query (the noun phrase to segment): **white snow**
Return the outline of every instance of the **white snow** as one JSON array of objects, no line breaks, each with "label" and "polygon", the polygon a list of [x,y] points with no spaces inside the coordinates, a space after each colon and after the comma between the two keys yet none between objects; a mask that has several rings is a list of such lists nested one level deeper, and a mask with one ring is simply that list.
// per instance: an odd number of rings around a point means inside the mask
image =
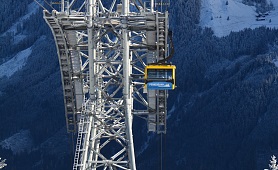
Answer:
[{"label": "white snow", "polygon": [[14,39],[13,40],[13,44],[16,45],[17,44],[26,38],[27,36],[22,34],[18,34],[13,37]]},{"label": "white snow", "polygon": [[5,163],[6,159],[2,160],[1,159],[0,157],[0,169],[4,168],[4,167],[8,165]]},{"label": "white snow", "polygon": [[274,63],[277,68],[278,66],[278,60],[276,59],[274,59],[273,62]]},{"label": "white snow", "polygon": [[136,154],[136,156],[138,156],[142,154],[148,147],[151,140],[152,140],[154,136],[153,132],[152,134],[148,135],[147,139]]},{"label": "white snow", "polygon": [[169,111],[168,114],[172,115],[170,114],[172,114],[172,112],[173,114],[176,109],[176,107],[174,103],[172,107]]},{"label": "white snow", "polygon": [[18,133],[17,133],[6,139],[0,142],[1,147],[4,149],[10,149],[13,153],[14,154],[18,154],[24,151],[28,151],[32,148],[33,144],[33,143],[30,132],[29,130],[23,130]]},{"label": "white snow", "polygon": [[[212,28],[216,36],[220,37],[228,35],[232,31],[237,32],[245,28],[249,28],[253,29],[259,27],[264,26],[272,28],[278,28],[278,0],[272,0],[275,10],[269,11],[269,15],[265,16],[265,21],[257,21],[256,18],[257,13],[255,12],[256,8],[253,6],[249,6],[242,3],[242,0],[228,0],[228,5],[226,5],[226,0],[202,0],[202,3],[200,19],[200,25],[203,27],[208,27]],[[229,16],[229,20],[227,19]]]},{"label": "white snow", "polygon": [[24,66],[25,66],[26,62],[32,51],[31,47],[30,47],[18,53],[12,58],[6,62],[0,65],[0,78],[5,77],[10,78],[13,74]]},{"label": "white snow", "polygon": [[181,96],[181,93],[180,93],[176,96],[178,96],[176,101],[168,112],[167,115],[167,119],[169,119],[172,115],[173,114],[174,114],[177,108],[176,109],[176,105],[179,105]]}]

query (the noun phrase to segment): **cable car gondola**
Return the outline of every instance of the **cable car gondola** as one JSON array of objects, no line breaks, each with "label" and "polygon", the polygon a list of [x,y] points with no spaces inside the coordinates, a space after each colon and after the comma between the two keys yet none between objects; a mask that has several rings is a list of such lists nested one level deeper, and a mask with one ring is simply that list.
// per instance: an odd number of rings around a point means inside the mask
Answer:
[{"label": "cable car gondola", "polygon": [[161,64],[157,65],[147,65],[145,68],[145,78],[144,76],[145,82],[145,87],[149,90],[171,90],[175,89],[175,72],[176,66],[174,65],[168,65]]}]

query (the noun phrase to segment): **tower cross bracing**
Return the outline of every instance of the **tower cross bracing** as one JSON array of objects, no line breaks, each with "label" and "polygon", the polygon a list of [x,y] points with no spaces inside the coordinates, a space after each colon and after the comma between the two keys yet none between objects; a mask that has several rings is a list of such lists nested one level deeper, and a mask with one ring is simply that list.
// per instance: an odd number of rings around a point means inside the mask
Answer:
[{"label": "tower cross bracing", "polygon": [[157,5],[156,1],[143,2],[139,0],[76,0],[62,1],[52,5],[58,9],[50,11],[44,10],[44,17],[51,30],[55,40],[60,67],[64,98],[66,123],[68,132],[77,133],[73,170],[106,169],[127,169],[136,170],[132,127],[133,115],[137,115],[146,119],[148,123],[148,131],[166,134],[167,100],[168,93],[166,89],[148,90],[144,81],[145,67],[151,63],[165,64],[169,52],[168,35],[168,14],[167,10],[162,11],[162,7]]}]

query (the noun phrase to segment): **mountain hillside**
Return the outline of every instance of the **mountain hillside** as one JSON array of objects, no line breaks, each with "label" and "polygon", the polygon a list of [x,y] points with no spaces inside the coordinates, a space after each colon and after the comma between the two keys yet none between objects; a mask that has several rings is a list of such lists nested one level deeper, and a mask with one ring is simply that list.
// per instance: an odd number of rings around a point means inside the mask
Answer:
[{"label": "mountain hillside", "polygon": [[[224,36],[225,27],[203,27],[199,18],[202,18],[201,10],[204,2],[192,0],[185,1],[178,0],[172,3],[172,26],[174,34],[175,47],[176,51],[173,61],[177,66],[177,89],[170,94],[170,105],[174,105],[175,110],[168,120],[168,131],[163,140],[164,144],[164,153],[160,154],[160,137],[144,140],[150,145],[139,157],[139,168],[144,169],[160,169],[160,156],[165,157],[162,166],[166,169],[185,169],[189,170],[204,169],[211,169],[215,170],[228,169],[233,170],[262,169],[267,168],[271,154],[277,155],[277,123],[276,118],[278,113],[276,108],[277,98],[277,68],[276,64],[277,54],[277,30],[265,27],[249,28],[242,28]],[[219,8],[216,6],[208,6],[212,8]],[[237,9],[229,9],[232,11]]]},{"label": "mountain hillside", "polygon": [[208,27],[213,29],[216,36],[220,36],[219,37],[228,35],[232,31],[237,32],[246,28],[250,28],[252,29],[264,26],[270,28],[278,28],[278,1],[272,0],[274,1],[262,1],[258,3],[260,1],[255,1],[229,0],[202,0],[200,22],[200,26],[204,27]]},{"label": "mountain hillside", "polygon": [[0,126],[1,130],[0,137],[0,156],[6,159],[8,166],[4,168],[8,170],[43,169],[70,169],[71,163],[60,164],[64,161],[71,162],[73,143],[70,136],[66,133],[65,125],[63,100],[60,74],[55,44],[50,31],[43,19],[42,10],[36,3],[31,0],[17,2],[13,1],[7,1],[1,2],[0,16],[6,16],[0,25]]},{"label": "mountain hillside", "polygon": [[[267,168],[271,154],[278,155],[277,117],[278,87],[278,55],[278,33],[276,29],[278,5],[276,1],[264,0],[176,0],[171,2],[170,11],[171,15],[170,26],[174,33],[175,55],[172,61],[177,67],[177,90],[169,92],[168,105],[169,110],[167,135],[162,136],[163,150],[161,154],[161,136],[153,134],[146,134],[146,124],[135,117],[134,124],[134,137],[138,169],[151,170],[165,169],[208,170],[250,170]],[[17,1],[3,1],[0,7],[0,88],[0,157],[6,159],[8,166],[3,169],[10,170],[52,170],[71,169],[73,159],[74,137],[66,133],[64,115],[64,109],[59,67],[55,45],[51,32],[43,20],[42,11],[32,0]],[[164,162],[159,162],[162,156]]]}]

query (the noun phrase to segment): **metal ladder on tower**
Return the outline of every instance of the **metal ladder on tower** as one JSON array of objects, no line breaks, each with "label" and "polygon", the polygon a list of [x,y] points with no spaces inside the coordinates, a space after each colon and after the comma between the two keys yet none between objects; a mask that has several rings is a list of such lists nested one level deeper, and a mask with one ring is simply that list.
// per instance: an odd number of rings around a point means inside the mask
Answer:
[{"label": "metal ladder on tower", "polygon": [[83,132],[82,134],[84,127],[84,121],[85,117],[82,115],[79,121],[78,130],[77,140],[76,144],[76,148],[74,158],[73,170],[77,170],[80,157],[81,148],[82,140]]},{"label": "metal ladder on tower", "polygon": [[[67,129],[68,132],[74,132],[76,129],[76,120],[74,110],[75,110],[74,97],[75,93],[73,92],[75,91],[74,86],[72,80],[72,75],[71,60],[69,56],[68,51],[67,45],[64,33],[60,25],[59,25],[57,20],[50,14],[48,14],[48,16],[43,17],[46,19],[47,23],[51,29],[56,43],[57,51],[58,54],[61,73],[62,84],[63,86],[64,99],[66,115],[64,116],[66,117]],[[44,14],[47,15],[47,13]]]},{"label": "metal ladder on tower", "polygon": [[89,123],[87,119],[88,117],[86,114],[85,116],[86,110],[90,110],[92,109],[90,105],[88,107],[87,102],[86,102],[83,107],[83,111],[79,119],[78,126],[78,132],[76,146],[75,154],[74,159],[73,170],[78,170],[78,167],[84,166],[83,165],[79,163],[82,163],[82,158],[84,150],[85,151],[83,146],[85,145],[85,140],[84,140],[86,135],[88,135],[88,133]]}]

